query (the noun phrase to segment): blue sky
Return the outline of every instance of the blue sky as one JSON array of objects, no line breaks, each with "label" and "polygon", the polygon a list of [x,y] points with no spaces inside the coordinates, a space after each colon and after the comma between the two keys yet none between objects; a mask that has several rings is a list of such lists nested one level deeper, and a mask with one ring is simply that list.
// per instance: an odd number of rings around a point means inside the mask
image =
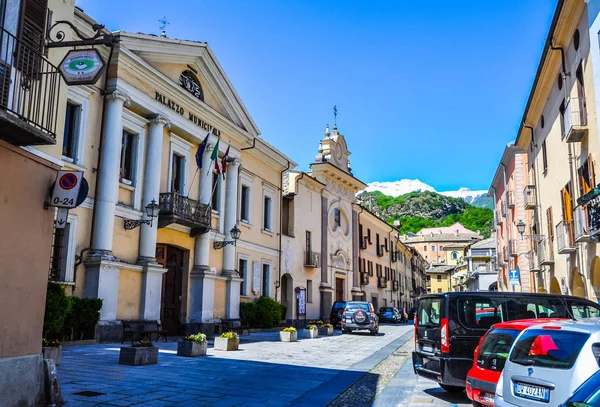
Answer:
[{"label": "blue sky", "polygon": [[260,0],[162,0],[77,0],[76,4],[108,29],[159,34],[159,19],[165,15],[170,24],[167,28],[168,37],[207,41],[260,129],[263,137],[306,169],[313,160],[326,123],[333,123],[333,104],[338,106],[338,127],[348,140],[354,174],[365,182],[417,178],[441,191],[465,186],[475,189],[487,189],[506,143],[515,138],[557,0],[454,1]]}]

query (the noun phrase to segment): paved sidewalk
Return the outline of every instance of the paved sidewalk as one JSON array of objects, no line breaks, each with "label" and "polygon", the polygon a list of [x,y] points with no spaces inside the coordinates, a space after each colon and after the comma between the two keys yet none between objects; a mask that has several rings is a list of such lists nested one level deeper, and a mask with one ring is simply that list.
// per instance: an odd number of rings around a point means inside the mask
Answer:
[{"label": "paved sidewalk", "polygon": [[133,367],[118,365],[120,344],[107,344],[65,347],[58,371],[66,406],[209,406],[245,406],[324,405],[361,376],[401,344],[394,342],[413,328],[409,325],[381,326],[379,337],[366,334],[341,335],[337,331],[335,336],[288,343],[279,342],[277,332],[255,333],[241,337],[240,351],[234,352],[215,352],[210,341],[207,357],[185,358],[176,356],[176,342],[159,342],[159,365]]}]

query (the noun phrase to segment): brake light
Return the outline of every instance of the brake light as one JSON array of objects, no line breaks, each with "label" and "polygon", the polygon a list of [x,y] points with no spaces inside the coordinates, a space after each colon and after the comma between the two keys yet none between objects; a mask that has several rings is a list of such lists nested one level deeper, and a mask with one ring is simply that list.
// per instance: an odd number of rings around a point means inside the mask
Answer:
[{"label": "brake light", "polygon": [[448,319],[446,318],[442,318],[441,321],[441,352],[444,353],[449,353],[450,351],[450,343],[448,331]]},{"label": "brake light", "polygon": [[560,330],[561,328],[560,326],[556,326],[546,325],[547,326],[542,326],[542,329],[551,330]]}]

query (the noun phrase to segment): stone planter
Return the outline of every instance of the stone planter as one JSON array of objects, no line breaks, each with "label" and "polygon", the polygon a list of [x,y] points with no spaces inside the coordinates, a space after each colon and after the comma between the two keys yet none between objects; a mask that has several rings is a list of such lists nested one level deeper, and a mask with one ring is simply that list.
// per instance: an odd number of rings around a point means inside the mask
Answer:
[{"label": "stone planter", "polygon": [[280,331],[280,341],[285,342],[296,342],[297,340],[297,332],[288,332]]},{"label": "stone planter", "polygon": [[158,347],[121,347],[120,350],[119,360],[119,364],[130,365],[134,366],[145,365],[157,364],[158,360]]},{"label": "stone planter", "polygon": [[311,339],[317,338],[318,336],[318,329],[316,330],[311,330],[307,329],[305,330],[304,331],[304,338]]},{"label": "stone planter", "polygon": [[200,342],[188,341],[178,341],[177,354],[179,356],[190,357],[194,357],[205,356],[207,352],[207,341]]},{"label": "stone planter", "polygon": [[214,350],[223,351],[234,351],[239,349],[239,338],[222,338],[218,337],[214,339]]},{"label": "stone planter", "polygon": [[325,327],[319,327],[318,330],[318,334],[324,336],[332,336],[334,332],[334,331],[333,327],[329,328]]},{"label": "stone planter", "polygon": [[62,348],[62,346],[57,346],[59,347],[43,347],[42,350],[43,358],[46,359],[51,359],[54,361],[55,365],[59,365],[60,364],[60,360]]}]

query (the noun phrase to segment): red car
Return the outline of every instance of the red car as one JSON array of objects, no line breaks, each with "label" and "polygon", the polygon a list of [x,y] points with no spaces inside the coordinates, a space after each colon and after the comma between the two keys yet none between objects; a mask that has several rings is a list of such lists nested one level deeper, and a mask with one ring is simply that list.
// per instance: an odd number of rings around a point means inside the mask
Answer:
[{"label": "red car", "polygon": [[479,346],[475,349],[474,356],[473,366],[467,374],[466,385],[466,391],[468,398],[473,401],[473,406],[494,406],[495,391],[498,380],[503,369],[511,347],[519,333],[530,326],[548,322],[562,320],[559,318],[543,318],[537,319],[517,320],[494,324],[484,336],[480,339]]}]

